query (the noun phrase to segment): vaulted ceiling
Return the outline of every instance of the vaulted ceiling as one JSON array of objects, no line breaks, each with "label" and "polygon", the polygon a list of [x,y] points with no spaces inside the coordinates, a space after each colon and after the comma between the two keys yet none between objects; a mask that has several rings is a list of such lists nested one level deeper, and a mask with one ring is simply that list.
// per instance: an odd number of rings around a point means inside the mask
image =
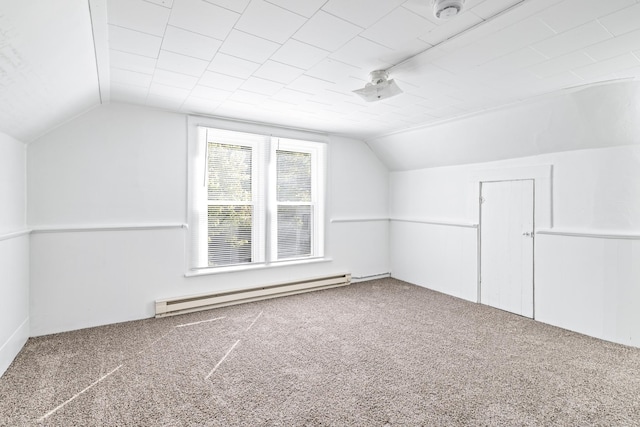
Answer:
[{"label": "vaulted ceiling", "polygon": [[[429,0],[51,0],[2,1],[0,19],[0,130],[26,142],[101,102],[117,101],[145,105],[175,111],[241,119],[353,136],[366,139],[434,123],[564,89],[597,82],[640,77],[640,5],[639,0],[466,0],[463,13],[448,21],[437,20]],[[404,93],[379,102],[366,103],[351,92],[367,84],[370,71],[387,68]]]}]

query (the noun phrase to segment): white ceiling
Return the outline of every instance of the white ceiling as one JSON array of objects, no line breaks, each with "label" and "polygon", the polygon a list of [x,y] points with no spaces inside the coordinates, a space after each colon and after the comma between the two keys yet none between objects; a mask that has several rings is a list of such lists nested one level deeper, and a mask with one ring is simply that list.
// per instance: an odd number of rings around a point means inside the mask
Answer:
[{"label": "white ceiling", "polygon": [[[640,0],[466,0],[465,12],[450,21],[439,21],[433,17],[429,0],[90,0],[91,14],[86,0],[32,0],[28,2],[4,1],[0,7],[0,130],[26,140],[98,102],[98,85],[102,101],[121,101],[177,111],[242,119],[353,136],[365,139],[441,121],[567,88],[603,81],[640,77]],[[367,83],[369,71],[391,68],[390,73],[405,93],[381,102],[367,104],[351,92]],[[414,58],[396,67],[392,66],[416,54]]]}]

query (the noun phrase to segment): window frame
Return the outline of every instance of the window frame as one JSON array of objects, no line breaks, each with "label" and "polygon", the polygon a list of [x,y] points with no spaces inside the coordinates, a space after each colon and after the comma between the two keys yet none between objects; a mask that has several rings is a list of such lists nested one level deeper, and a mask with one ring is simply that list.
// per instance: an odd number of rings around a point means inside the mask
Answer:
[{"label": "window frame", "polygon": [[326,162],[325,150],[321,150],[319,145],[313,141],[297,140],[286,138],[272,138],[270,152],[271,159],[270,164],[270,177],[269,182],[275,186],[277,182],[277,163],[276,158],[278,150],[284,151],[311,154],[311,202],[278,202],[276,191],[272,193],[268,204],[269,210],[277,218],[269,223],[271,228],[270,235],[277,235],[278,225],[277,215],[279,206],[311,206],[313,221],[311,235],[311,249],[312,255],[294,258],[286,258],[280,259],[278,255],[278,238],[270,238],[270,251],[272,262],[276,262],[302,260],[320,256],[324,256],[324,248],[325,244],[323,231],[324,227],[326,207],[325,198],[326,179],[322,183],[325,173],[320,170]]},{"label": "window frame", "polygon": [[[330,261],[326,254],[326,244],[328,205],[326,198],[328,150],[328,139],[326,135],[291,129],[280,128],[251,123],[238,122],[199,116],[187,116],[188,151],[187,166],[187,217],[188,229],[185,247],[185,277],[295,265],[307,263]],[[249,263],[220,266],[195,266],[193,254],[204,253],[193,244],[197,240],[196,233],[202,233],[202,227],[197,218],[196,196],[198,181],[203,184],[205,169],[204,165],[206,154],[203,149],[208,144],[202,144],[200,132],[202,128],[251,134],[272,138],[268,148],[258,157],[266,156],[264,163],[259,160],[252,167],[265,168],[261,172],[266,179],[258,178],[258,185],[262,186],[260,190],[265,200],[263,213],[254,213],[262,222],[262,227],[253,227],[252,236],[256,233],[263,234],[251,244],[253,254],[257,249],[263,251],[262,259]],[[312,153],[317,174],[312,172],[314,188],[317,188],[314,199],[319,204],[320,216],[314,221],[312,235],[312,250],[315,254],[310,257],[277,259],[277,239],[273,237],[272,215],[277,215],[277,210],[272,213],[272,208],[277,208],[270,198],[275,198],[275,155],[277,147],[276,139],[282,141],[293,141],[308,145],[307,150]],[[274,184],[266,188],[266,181]],[[259,240],[266,244],[258,244]]]}]

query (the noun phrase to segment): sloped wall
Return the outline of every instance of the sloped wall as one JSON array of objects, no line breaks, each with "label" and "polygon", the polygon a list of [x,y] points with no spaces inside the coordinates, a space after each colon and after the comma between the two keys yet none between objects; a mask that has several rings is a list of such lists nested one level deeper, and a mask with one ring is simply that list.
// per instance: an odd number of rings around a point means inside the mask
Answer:
[{"label": "sloped wall", "polygon": [[[513,110],[503,110],[453,122],[433,128],[397,136],[400,145],[381,149],[377,141],[372,146],[391,168],[397,169],[390,174],[391,256],[392,276],[473,301],[478,301],[478,265],[479,183],[481,177],[502,173],[506,176],[536,179],[535,287],[535,316],[537,320],[607,340],[640,347],[640,166],[640,135],[637,118],[640,105],[637,83],[624,83],[593,88],[563,97],[524,104]],[[464,164],[476,160],[487,160],[494,151],[497,157],[552,152],[499,161]],[[548,176],[534,176],[536,170],[549,170]],[[441,162],[452,166],[424,168]],[[387,150],[396,153],[388,158],[384,157]],[[545,196],[538,195],[538,189],[544,189]]]},{"label": "sloped wall", "polygon": [[0,375],[2,375],[25,343],[29,335],[29,236],[26,232],[25,213],[26,166],[25,147],[22,143],[0,132]]},{"label": "sloped wall", "polygon": [[395,171],[485,162],[566,151],[637,144],[640,138],[640,82],[628,81],[605,84],[553,94],[431,126],[385,136],[367,142],[389,169]]}]

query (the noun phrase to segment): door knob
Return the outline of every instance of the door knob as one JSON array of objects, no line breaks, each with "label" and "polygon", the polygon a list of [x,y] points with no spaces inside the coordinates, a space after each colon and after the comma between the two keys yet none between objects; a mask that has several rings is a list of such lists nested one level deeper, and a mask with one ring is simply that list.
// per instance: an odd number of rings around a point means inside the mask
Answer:
[{"label": "door knob", "polygon": [[523,232],[522,235],[525,236],[529,237],[533,237],[533,232]]}]

